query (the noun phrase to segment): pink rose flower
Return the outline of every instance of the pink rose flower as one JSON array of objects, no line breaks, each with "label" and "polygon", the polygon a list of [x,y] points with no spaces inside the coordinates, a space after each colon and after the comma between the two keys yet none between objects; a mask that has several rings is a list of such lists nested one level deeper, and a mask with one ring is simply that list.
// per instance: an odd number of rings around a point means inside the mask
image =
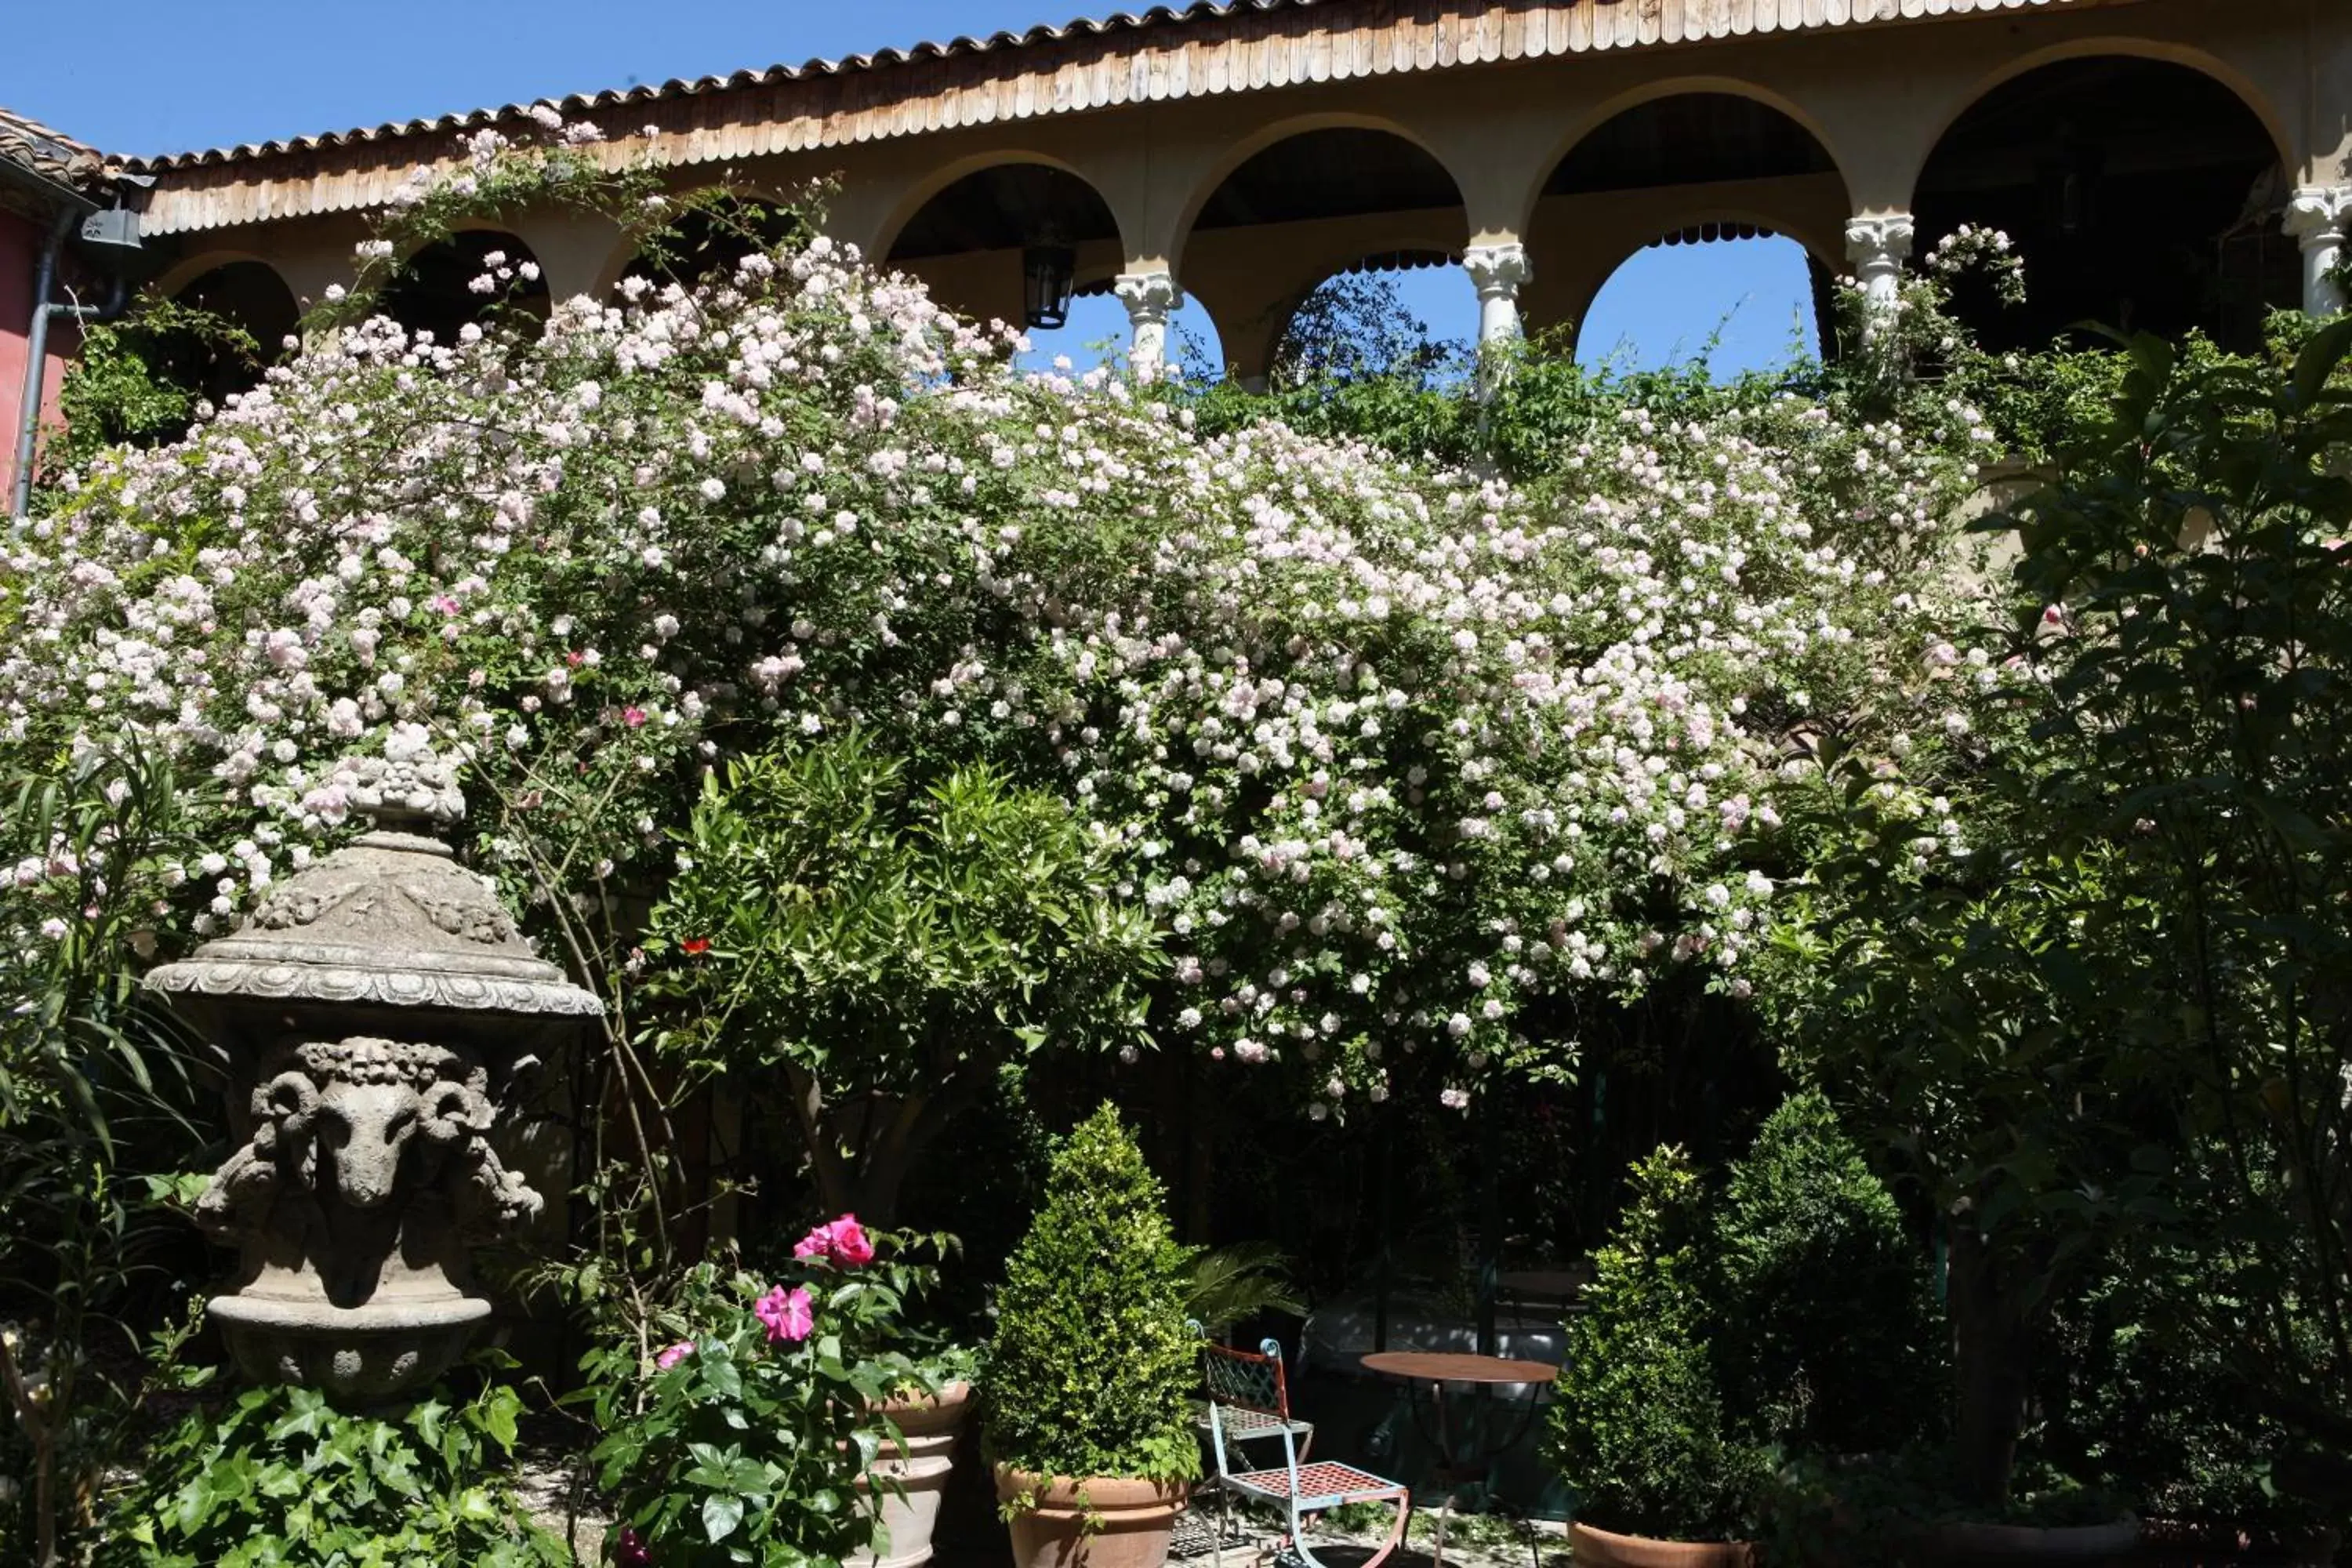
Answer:
[{"label": "pink rose flower", "polygon": [[794,1247],[794,1258],[805,1260],[813,1259],[851,1267],[862,1266],[872,1261],[876,1254],[870,1239],[854,1215],[844,1215],[835,1220],[814,1228]]},{"label": "pink rose flower", "polygon": [[754,1313],[766,1327],[770,1343],[796,1342],[807,1338],[814,1327],[814,1316],[811,1298],[805,1289],[796,1287],[791,1289],[777,1285],[761,1298],[754,1305]]},{"label": "pink rose flower", "polygon": [[681,1342],[668,1347],[658,1353],[656,1359],[657,1369],[667,1371],[695,1352],[692,1342]]}]

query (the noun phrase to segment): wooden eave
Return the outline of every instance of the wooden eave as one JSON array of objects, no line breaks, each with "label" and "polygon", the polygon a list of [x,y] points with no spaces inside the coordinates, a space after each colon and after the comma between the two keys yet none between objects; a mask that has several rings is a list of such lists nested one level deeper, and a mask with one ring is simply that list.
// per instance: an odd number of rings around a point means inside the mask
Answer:
[{"label": "wooden eave", "polygon": [[[2018,11],[2090,8],[2121,0],[1233,0],[898,52],[565,98],[555,105],[568,119],[591,118],[614,138],[607,156],[644,156],[680,168],[1156,102],[1505,62]],[[148,234],[187,233],[379,207],[416,166],[457,160],[458,136],[482,127],[522,122],[524,106],[509,105],[377,128],[127,163],[126,167],[160,175],[142,220]]]}]

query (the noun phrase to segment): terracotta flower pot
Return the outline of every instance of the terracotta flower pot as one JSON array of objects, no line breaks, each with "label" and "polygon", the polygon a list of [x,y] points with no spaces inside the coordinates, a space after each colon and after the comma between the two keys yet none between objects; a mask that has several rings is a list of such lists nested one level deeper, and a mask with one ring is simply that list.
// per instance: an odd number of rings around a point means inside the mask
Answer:
[{"label": "terracotta flower pot", "polygon": [[1039,1477],[999,1464],[993,1469],[1000,1501],[1028,1496],[1034,1503],[1012,1516],[1010,1527],[1015,1568],[1162,1568],[1170,1550],[1176,1518],[1186,1504],[1187,1485],[1127,1479]]},{"label": "terracotta flower pot", "polygon": [[1577,1568],[1754,1568],[1755,1548],[1752,1542],[1701,1542],[1667,1541],[1609,1532],[1580,1522],[1571,1522],[1568,1536],[1571,1558]]},{"label": "terracotta flower pot", "polygon": [[878,1528],[874,1551],[854,1561],[851,1568],[915,1568],[933,1556],[933,1540],[944,1492],[953,1467],[952,1453],[961,1426],[969,1411],[971,1387],[964,1381],[945,1386],[937,1395],[915,1395],[886,1401],[878,1409],[898,1430],[901,1441],[894,1443],[886,1437],[873,1474],[897,1485],[876,1490],[864,1477],[857,1483],[866,1507],[875,1514]]}]

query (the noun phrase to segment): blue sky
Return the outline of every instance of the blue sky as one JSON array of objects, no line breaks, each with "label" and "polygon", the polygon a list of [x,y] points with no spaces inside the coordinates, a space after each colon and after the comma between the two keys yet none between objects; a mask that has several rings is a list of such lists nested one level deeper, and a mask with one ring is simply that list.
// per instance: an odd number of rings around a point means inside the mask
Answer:
[{"label": "blue sky", "polygon": [[[99,7],[19,3],[8,10],[7,45],[0,56],[0,103],[112,152],[155,153],[346,128],[506,102],[848,53],[1142,7],[1088,0],[675,0],[656,5],[606,0],[118,0]],[[1801,255],[1790,241],[1760,241],[1646,250],[1620,270],[1597,301],[1580,341],[1582,357],[1652,365],[1687,357],[1728,321],[1713,363],[1724,371],[1781,361],[1807,297]],[[1453,270],[1407,275],[1406,303],[1441,336],[1468,338],[1475,317],[1467,278]],[[1084,357],[1083,345],[1124,329],[1115,302],[1082,301],[1070,325],[1040,349]]]}]

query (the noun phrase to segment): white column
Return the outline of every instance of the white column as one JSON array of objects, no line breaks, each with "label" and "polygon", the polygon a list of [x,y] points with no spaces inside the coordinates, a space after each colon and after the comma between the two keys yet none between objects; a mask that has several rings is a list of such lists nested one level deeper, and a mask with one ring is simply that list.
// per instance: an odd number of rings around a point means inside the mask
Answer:
[{"label": "white column", "polygon": [[1864,292],[1866,334],[1874,336],[1899,310],[1903,264],[1912,253],[1915,233],[1914,218],[1907,213],[1895,213],[1873,216],[1858,216],[1849,220],[1845,234],[1848,257]]},{"label": "white column", "polygon": [[1479,341],[1482,346],[1506,342],[1519,334],[1518,289],[1531,279],[1531,266],[1523,244],[1515,241],[1466,248],[1462,262],[1475,287],[1479,303]]},{"label": "white column", "polygon": [[1181,302],[1182,295],[1171,273],[1164,269],[1120,274],[1115,280],[1115,292],[1127,310],[1131,324],[1130,364],[1138,377],[1148,380],[1157,375],[1166,360],[1168,317]]},{"label": "white column", "polygon": [[2345,291],[2333,276],[2345,253],[2347,221],[2352,221],[2352,186],[2308,186],[2297,188],[2287,204],[2284,226],[2301,247],[2304,267],[2303,308],[2309,316],[2325,317],[2339,313],[2347,307]]}]

